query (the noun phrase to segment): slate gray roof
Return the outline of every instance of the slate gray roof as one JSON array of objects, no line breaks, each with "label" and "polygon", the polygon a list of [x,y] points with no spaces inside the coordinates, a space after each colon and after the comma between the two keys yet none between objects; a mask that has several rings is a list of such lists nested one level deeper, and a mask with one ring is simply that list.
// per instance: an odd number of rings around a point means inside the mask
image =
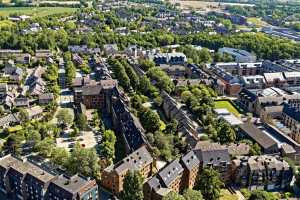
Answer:
[{"label": "slate gray roof", "polygon": [[206,141],[204,142],[200,141],[202,142],[198,142],[194,149],[194,151],[201,163],[202,161],[203,166],[205,166],[208,164],[212,164],[216,166],[221,165],[221,163],[225,162],[228,163],[231,161],[228,150],[225,146],[223,146],[218,143],[211,143]]},{"label": "slate gray roof", "polygon": [[199,160],[193,151],[189,151],[188,153],[181,158],[181,160],[183,164],[183,166],[189,170],[190,170],[196,166],[199,166],[200,162]]},{"label": "slate gray roof", "polygon": [[182,173],[184,169],[183,168],[179,162],[178,160],[175,160],[170,163],[158,173],[158,175],[161,179],[163,184],[167,187]]},{"label": "slate gray roof", "polygon": [[5,116],[0,118],[0,127],[1,127],[7,124],[8,123],[15,123],[19,122],[19,121],[18,117],[14,114],[9,114]]},{"label": "slate gray roof", "polygon": [[160,181],[157,176],[153,176],[150,180],[147,181],[147,184],[152,190],[157,191],[162,187]]},{"label": "slate gray roof", "polygon": [[82,89],[82,95],[96,95],[100,94],[100,93],[102,89],[101,85],[89,85],[87,86],[83,86]]},{"label": "slate gray roof", "polygon": [[73,194],[74,194],[78,192],[84,187],[86,186],[87,182],[88,181],[84,178],[78,175],[75,175],[71,177],[68,177],[64,175],[60,175],[55,179],[51,182],[54,184]]},{"label": "slate gray roof", "polygon": [[26,161],[25,162],[22,160],[14,157],[10,155],[9,155],[0,159],[0,166],[4,167],[5,168],[10,170],[8,171],[14,170],[24,175],[26,174],[25,181],[27,176],[32,176],[44,183],[46,183],[52,180],[55,176],[47,172],[41,168],[30,162]]},{"label": "slate gray roof", "polygon": [[39,100],[53,100],[54,98],[54,97],[53,93],[43,93],[45,94],[40,94],[39,96]]},{"label": "slate gray roof", "polygon": [[252,139],[265,149],[267,149],[275,145],[277,145],[276,141],[275,141],[270,137],[268,136],[264,133],[259,128],[252,124],[248,123],[244,123],[239,126],[241,130],[245,133]]},{"label": "slate gray roof", "polygon": [[123,171],[132,170],[138,170],[147,165],[153,162],[153,159],[151,155],[145,146],[143,146],[141,147],[126,157],[122,160],[117,163],[113,166],[110,167],[106,169],[108,171],[115,170],[117,174],[122,174],[125,172]]}]

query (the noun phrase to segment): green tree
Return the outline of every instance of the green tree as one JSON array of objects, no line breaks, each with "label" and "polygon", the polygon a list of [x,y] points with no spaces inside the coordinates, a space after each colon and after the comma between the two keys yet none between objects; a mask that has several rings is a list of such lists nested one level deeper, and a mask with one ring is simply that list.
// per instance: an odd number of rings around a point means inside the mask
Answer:
[{"label": "green tree", "polygon": [[45,139],[40,141],[36,143],[34,147],[35,151],[39,152],[40,154],[41,155],[45,157],[50,157],[55,146],[55,144],[52,138],[45,138]]},{"label": "green tree", "polygon": [[170,123],[167,124],[165,131],[167,134],[175,134],[177,132],[178,126],[178,121],[176,119],[172,119]]},{"label": "green tree", "polygon": [[146,111],[142,111],[141,116],[141,122],[143,125],[143,126],[147,131],[148,132],[154,132],[158,130],[159,130],[160,126],[160,118],[158,114],[150,109],[146,109]]},{"label": "green tree", "polygon": [[23,135],[19,134],[10,134],[7,138],[6,143],[5,141],[4,146],[3,148],[7,150],[11,153],[13,154],[20,155],[22,148],[21,150],[21,145],[22,143],[25,139]]},{"label": "green tree", "polygon": [[235,131],[226,121],[222,120],[220,120],[218,124],[218,130],[217,128],[219,141],[222,144],[226,144],[234,142],[236,139],[236,135]]},{"label": "green tree", "polygon": [[142,200],[144,199],[143,190],[143,182],[144,180],[140,172],[136,171],[128,171],[124,179],[122,196],[122,200]]},{"label": "green tree", "polygon": [[29,120],[29,116],[28,112],[24,109],[20,109],[19,112],[18,116],[20,120],[20,121],[24,123],[24,122],[28,122]]},{"label": "green tree", "polygon": [[185,200],[185,198],[181,195],[175,192],[172,191],[170,192],[164,197],[163,196],[163,200]]},{"label": "green tree", "polygon": [[57,120],[60,125],[68,126],[72,124],[73,120],[73,116],[71,114],[68,109],[62,109],[60,110],[59,110],[56,116]]},{"label": "green tree", "polygon": [[111,130],[106,130],[103,134],[102,141],[100,145],[101,152],[102,156],[111,162],[115,159],[115,148],[116,138],[115,133]]},{"label": "green tree", "polygon": [[88,124],[87,117],[83,114],[81,113],[77,115],[76,124],[80,130],[85,130],[87,128]]},{"label": "green tree", "polygon": [[139,64],[141,68],[142,69],[147,72],[149,69],[155,67],[155,63],[152,61],[148,59],[140,59],[139,62]]},{"label": "green tree", "polygon": [[53,163],[59,165],[64,166],[67,162],[69,158],[69,152],[64,148],[56,147],[52,150],[51,155],[51,157],[50,158]]},{"label": "green tree", "polygon": [[188,189],[184,191],[183,196],[185,199],[186,200],[203,200],[203,198],[201,192],[196,190]]},{"label": "green tree", "polygon": [[95,149],[90,149],[82,148],[79,143],[76,143],[67,162],[65,166],[69,171],[70,173],[74,174],[79,173],[84,175],[85,176],[98,177],[100,168],[98,161],[98,157],[96,153]]},{"label": "green tree", "polygon": [[198,183],[195,188],[198,190],[200,190],[204,198],[204,199],[217,200],[218,200],[220,196],[221,188],[224,184],[223,183],[220,179],[220,177],[219,173],[212,168],[205,168],[201,173],[198,179]]}]

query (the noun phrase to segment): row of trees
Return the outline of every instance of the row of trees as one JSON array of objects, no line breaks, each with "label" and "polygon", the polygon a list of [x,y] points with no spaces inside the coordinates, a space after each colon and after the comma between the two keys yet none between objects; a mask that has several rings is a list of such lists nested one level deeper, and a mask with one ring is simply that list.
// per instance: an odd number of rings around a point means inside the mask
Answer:
[{"label": "row of trees", "polygon": [[[6,49],[10,48],[15,49],[21,49],[32,54],[37,49],[54,49],[58,47],[64,50],[67,50],[68,45],[77,45],[86,44],[91,47],[97,46],[101,47],[105,44],[110,43],[117,43],[120,49],[123,49],[132,44],[136,44],[147,48],[151,48],[174,44],[180,44],[184,45],[188,44],[199,45],[211,49],[216,50],[221,47],[225,46],[244,49],[255,53],[260,58],[273,60],[300,57],[300,45],[285,39],[271,37],[262,33],[237,33],[229,35],[211,35],[205,32],[186,35],[183,36],[170,33],[163,30],[157,30],[148,32],[141,37],[140,33],[134,33],[125,36],[99,29],[95,30],[95,33],[88,33],[76,34],[71,25],[68,29],[55,31],[46,28],[37,33],[22,35],[18,33],[24,28],[20,24],[0,31],[0,48]],[[202,54],[203,58],[195,58],[195,62],[210,59],[204,51]],[[44,19],[44,24],[48,23],[46,19]],[[110,23],[109,20],[104,23]]]}]

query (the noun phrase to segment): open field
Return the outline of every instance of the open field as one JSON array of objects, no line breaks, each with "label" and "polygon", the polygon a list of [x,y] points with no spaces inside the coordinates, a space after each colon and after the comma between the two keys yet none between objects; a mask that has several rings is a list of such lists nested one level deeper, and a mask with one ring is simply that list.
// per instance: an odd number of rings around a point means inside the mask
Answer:
[{"label": "open field", "polygon": [[235,3],[214,2],[206,1],[200,1],[194,0],[190,1],[178,0],[171,0],[170,2],[174,4],[179,3],[181,8],[184,9],[193,9],[208,10],[212,10],[221,9],[228,5],[232,5],[247,6],[254,6],[254,4]]},{"label": "open field", "polygon": [[240,116],[240,114],[238,110],[234,107],[230,101],[226,100],[223,100],[219,101],[215,101],[215,108],[219,109],[220,108],[225,108],[230,112],[236,116]]},{"label": "open field", "polygon": [[254,24],[257,28],[258,27],[267,26],[269,24],[267,23],[266,22],[261,20],[260,18],[254,17],[249,17],[248,19],[247,17],[247,22],[250,23]]},{"label": "open field", "polygon": [[4,16],[5,17],[9,16],[13,14],[22,15],[20,14],[29,15],[35,17],[41,17],[49,15],[64,13],[71,13],[77,10],[75,9],[77,8],[59,7],[3,7],[5,8],[0,8],[0,16]]}]

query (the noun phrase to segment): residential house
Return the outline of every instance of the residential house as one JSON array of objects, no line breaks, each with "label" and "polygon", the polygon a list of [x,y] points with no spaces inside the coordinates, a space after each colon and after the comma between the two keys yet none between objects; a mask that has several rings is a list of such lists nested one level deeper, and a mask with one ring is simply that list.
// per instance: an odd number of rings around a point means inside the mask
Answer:
[{"label": "residential house", "polygon": [[125,177],[128,172],[132,170],[140,172],[144,179],[146,179],[150,177],[153,171],[153,161],[154,161],[151,155],[147,149],[146,146],[143,146],[138,149],[130,154],[126,157],[120,161],[106,168],[102,173],[101,185],[115,194],[120,194],[120,193],[123,189],[123,182]]},{"label": "residential house", "polygon": [[18,114],[10,114],[6,115],[0,118],[0,128],[2,128],[3,129],[8,127],[16,123],[19,123],[20,121],[17,115]]},{"label": "residential house", "polygon": [[225,183],[229,181],[230,177],[229,171],[231,163],[230,154],[229,156],[228,148],[224,146],[217,143],[212,143],[205,141],[199,141],[195,147],[193,149],[194,152],[200,161],[200,167],[203,168],[208,167],[212,167],[220,173],[221,179]]},{"label": "residential house", "polygon": [[176,52],[172,53],[158,53],[150,56],[153,61],[158,65],[162,64],[177,65],[182,65],[186,63],[187,59],[185,54],[179,52]]},{"label": "residential house", "polygon": [[176,119],[178,123],[178,131],[181,137],[192,147],[197,143],[198,139],[198,134],[197,127],[198,129],[198,124],[192,120],[179,104],[170,95],[164,91],[161,91],[161,96],[163,100],[162,107],[167,118],[170,119]]},{"label": "residential house", "polygon": [[238,98],[240,103],[246,110],[264,118],[268,115],[272,116],[273,117],[280,117],[283,107],[283,103],[289,100],[290,99],[299,99],[299,94],[297,93],[273,87],[272,87],[260,90],[254,90],[242,89],[242,90],[239,94],[239,98]]},{"label": "residential house", "polygon": [[104,52],[105,54],[109,56],[110,55],[114,55],[118,53],[118,48],[117,44],[107,44],[103,46]]},{"label": "residential house", "polygon": [[200,161],[193,151],[189,151],[188,153],[181,157],[180,163],[181,163],[184,169],[183,176],[183,187],[186,188],[192,189],[195,185],[198,178],[199,173],[200,169]]},{"label": "residential house", "polygon": [[18,96],[18,97],[14,99],[14,105],[17,107],[29,107],[29,99],[26,97],[22,95]]},{"label": "residential house", "polygon": [[101,80],[98,85],[85,85],[81,87],[75,88],[74,89],[74,101],[76,104],[83,103],[88,109],[93,108],[106,107],[106,103],[110,103],[105,99],[110,98],[110,97],[112,90],[117,86],[117,82],[116,81],[111,79],[112,80]]},{"label": "residential house", "polygon": [[282,121],[285,126],[290,129],[290,132],[288,134],[289,138],[290,137],[297,142],[300,143],[300,112],[299,107],[300,109],[300,104],[299,99],[295,100],[289,100],[289,102],[288,103],[284,103],[282,114]]},{"label": "residential house", "polygon": [[56,176],[54,180],[49,183],[48,189],[46,193],[46,200],[57,199],[66,199],[93,200],[99,200],[98,186],[95,180],[78,175],[71,176],[71,177],[64,175],[59,175],[61,176]]},{"label": "residential house", "polygon": [[29,119],[40,119],[38,118],[42,117],[43,113],[43,108],[39,106],[35,106],[25,109],[27,111]]},{"label": "residential house", "polygon": [[20,67],[16,67],[13,63],[11,64],[6,64],[3,70],[4,74],[2,75],[5,77],[9,77],[9,79],[18,83],[20,83],[23,78],[24,73],[22,69]]},{"label": "residential house", "polygon": [[131,152],[136,150],[147,143],[146,136],[144,135],[145,131],[137,118],[129,111],[127,106],[124,101],[124,99],[123,101],[118,93],[117,95],[112,97],[111,104],[111,105],[107,107],[110,108],[109,112],[110,110],[112,116],[113,126],[117,128],[115,129],[120,132],[125,142],[125,147],[127,152]]},{"label": "residential house", "polygon": [[282,158],[278,156],[270,155],[263,155],[259,156],[244,156],[238,157],[232,161],[232,171],[233,175],[232,180],[237,186],[241,187],[245,187],[251,190],[257,190],[257,189],[261,190],[276,191],[281,190],[287,188],[292,180],[293,176],[292,169],[288,163]]},{"label": "residential house", "polygon": [[39,97],[39,104],[46,104],[50,103],[54,100],[54,96],[53,93],[43,93],[45,94],[40,94]]},{"label": "residential house", "polygon": [[26,160],[9,155],[0,158],[0,189],[2,193],[14,199],[43,199],[47,200],[56,199],[72,199],[84,200],[88,199],[93,200],[98,200],[98,190],[97,185],[95,180],[91,180],[81,176],[77,175],[72,177],[68,177],[64,175],[58,175],[53,172],[51,172],[32,162]]}]

